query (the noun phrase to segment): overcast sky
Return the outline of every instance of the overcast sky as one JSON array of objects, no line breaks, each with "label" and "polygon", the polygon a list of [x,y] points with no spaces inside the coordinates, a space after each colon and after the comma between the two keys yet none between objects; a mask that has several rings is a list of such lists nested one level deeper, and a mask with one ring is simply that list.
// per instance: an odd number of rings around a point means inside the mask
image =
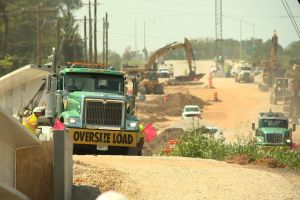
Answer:
[{"label": "overcast sky", "polygon": [[[102,19],[107,11],[108,13],[110,26],[109,27],[109,48],[121,54],[128,45],[135,49],[135,29],[137,32],[137,50],[142,50],[144,47],[144,21],[146,25],[146,47],[149,51],[153,51],[169,43],[176,41],[183,42],[184,37],[193,38],[215,37],[215,0],[98,0],[98,27],[98,49],[102,51]],[[255,38],[261,38],[265,40],[271,38],[273,30],[277,31],[279,38],[279,43],[285,47],[288,44],[299,39],[283,6],[281,0],[223,0],[223,39],[229,38],[240,39],[240,20],[242,20],[242,39],[250,39],[253,34],[253,27],[255,27]],[[300,6],[297,0],[286,0],[289,4],[296,21],[300,27]],[[84,4],[83,8],[75,12],[75,17],[80,20],[86,15],[88,18],[88,6]],[[83,38],[83,22],[79,20],[80,30]],[[83,0],[84,3],[88,3],[88,0]],[[94,0],[90,1],[94,4]]]}]

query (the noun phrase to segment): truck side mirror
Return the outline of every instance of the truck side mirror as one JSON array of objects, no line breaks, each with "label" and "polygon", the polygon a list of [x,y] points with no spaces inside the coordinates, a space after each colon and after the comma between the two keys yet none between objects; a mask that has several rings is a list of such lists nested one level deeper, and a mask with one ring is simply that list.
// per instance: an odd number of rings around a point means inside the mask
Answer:
[{"label": "truck side mirror", "polygon": [[252,130],[255,130],[255,124],[256,123],[252,122]]},{"label": "truck side mirror", "polygon": [[292,131],[296,131],[296,124],[294,123],[292,124],[293,128],[292,126]]}]

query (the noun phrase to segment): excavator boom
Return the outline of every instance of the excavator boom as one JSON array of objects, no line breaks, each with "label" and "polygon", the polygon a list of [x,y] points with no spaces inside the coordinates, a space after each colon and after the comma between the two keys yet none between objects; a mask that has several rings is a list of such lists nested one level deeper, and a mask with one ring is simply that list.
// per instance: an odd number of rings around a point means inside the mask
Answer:
[{"label": "excavator boom", "polygon": [[190,41],[186,38],[184,39],[184,43],[180,43],[176,42],[169,44],[157,50],[153,53],[151,55],[149,58],[148,62],[145,65],[145,71],[155,71],[157,70],[155,65],[156,65],[157,60],[162,56],[168,53],[169,51],[177,49],[182,48],[184,49],[189,68],[189,74],[195,74],[195,73],[192,68],[192,59],[194,59],[193,54],[192,46]]}]

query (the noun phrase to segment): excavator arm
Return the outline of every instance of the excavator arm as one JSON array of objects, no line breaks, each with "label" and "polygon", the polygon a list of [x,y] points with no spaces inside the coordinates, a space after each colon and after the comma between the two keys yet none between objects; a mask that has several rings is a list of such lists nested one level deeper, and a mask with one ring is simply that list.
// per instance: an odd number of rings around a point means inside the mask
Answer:
[{"label": "excavator arm", "polygon": [[194,59],[191,42],[186,38],[185,37],[184,43],[180,43],[176,42],[169,44],[157,50],[153,53],[151,55],[149,58],[148,62],[145,65],[145,71],[155,71],[157,70],[155,65],[158,58],[168,53],[169,51],[181,48],[183,48],[185,52],[187,63],[188,61],[189,71],[190,75],[196,74],[195,73],[195,72],[192,68],[192,58],[194,61]]}]

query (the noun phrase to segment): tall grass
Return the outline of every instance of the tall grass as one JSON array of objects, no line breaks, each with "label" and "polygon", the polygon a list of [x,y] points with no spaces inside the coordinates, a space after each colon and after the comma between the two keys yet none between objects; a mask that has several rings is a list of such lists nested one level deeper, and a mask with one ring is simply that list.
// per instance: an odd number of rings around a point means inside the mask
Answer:
[{"label": "tall grass", "polygon": [[219,139],[215,139],[211,137],[208,137],[206,127],[201,127],[189,130],[182,134],[180,141],[175,147],[171,155],[175,156],[192,157],[220,160],[224,160],[228,157],[236,155],[247,155],[250,159],[254,161],[264,157],[270,157],[275,159],[291,167],[296,168],[300,168],[300,152],[286,149],[281,147],[276,147],[265,150],[257,146],[254,140],[250,138],[246,139],[241,139],[235,142],[228,143],[223,140]]}]

